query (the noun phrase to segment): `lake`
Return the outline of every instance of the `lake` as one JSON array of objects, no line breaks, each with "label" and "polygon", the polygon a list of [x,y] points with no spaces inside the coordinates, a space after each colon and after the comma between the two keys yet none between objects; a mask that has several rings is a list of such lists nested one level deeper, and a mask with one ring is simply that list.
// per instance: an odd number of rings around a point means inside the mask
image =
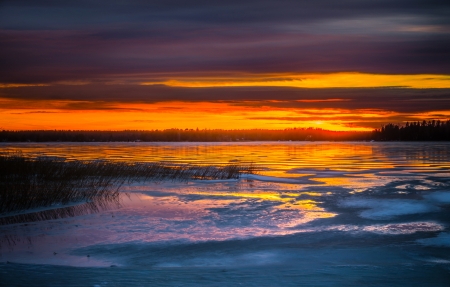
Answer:
[{"label": "lake", "polygon": [[20,151],[29,157],[50,156],[68,159],[130,161],[150,162],[159,161],[174,163],[204,165],[252,164],[260,170],[254,175],[245,175],[237,180],[215,180],[176,182],[138,182],[122,186],[120,202],[65,218],[0,226],[0,285],[13,286],[114,286],[137,285],[172,286],[357,286],[448,286],[450,279],[450,143],[440,142],[242,142],[220,143],[141,143],[0,143],[0,152]]}]

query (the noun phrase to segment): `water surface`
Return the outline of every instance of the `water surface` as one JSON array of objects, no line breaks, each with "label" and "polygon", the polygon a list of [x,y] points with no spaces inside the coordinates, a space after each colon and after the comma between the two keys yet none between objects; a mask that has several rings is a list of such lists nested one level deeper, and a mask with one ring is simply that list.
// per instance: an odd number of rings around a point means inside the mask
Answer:
[{"label": "water surface", "polygon": [[235,143],[50,143],[0,144],[1,152],[19,150],[30,156],[56,156],[68,159],[104,159],[124,161],[156,161],[216,165],[235,163],[253,163],[261,169],[259,175],[245,175],[239,180],[172,182],[144,182],[130,184],[122,188],[120,204],[99,211],[55,220],[0,226],[2,283],[18,282],[24,285],[35,284],[40,280],[48,285],[58,286],[75,282],[80,285],[120,286],[129,282],[172,286],[187,285],[234,286],[238,283],[256,286],[343,286],[413,286],[448,286],[450,278],[450,143],[398,143],[269,142]]}]

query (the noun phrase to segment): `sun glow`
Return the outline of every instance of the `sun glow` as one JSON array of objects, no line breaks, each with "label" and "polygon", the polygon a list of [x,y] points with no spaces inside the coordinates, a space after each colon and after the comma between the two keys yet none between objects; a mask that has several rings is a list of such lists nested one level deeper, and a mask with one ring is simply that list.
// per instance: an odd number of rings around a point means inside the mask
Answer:
[{"label": "sun glow", "polygon": [[[315,128],[338,131],[370,131],[387,123],[405,123],[409,121],[438,119],[446,121],[450,116],[446,111],[430,111],[415,114],[392,111],[385,107],[379,109],[357,106],[357,98],[348,98],[344,95],[316,98],[315,97],[284,100],[267,99],[261,100],[214,100],[214,94],[210,95],[212,100],[195,101],[188,98],[184,100],[151,102],[151,95],[148,101],[137,102],[98,100],[52,100],[14,99],[15,93],[0,99],[0,129],[28,130],[45,129],[122,130],[126,129],[143,130],[180,128],[185,129],[260,129]],[[252,74],[200,75],[188,76],[181,74],[155,76],[152,82],[138,81],[146,76],[141,75],[128,84],[132,86],[161,84],[172,87],[196,88],[219,87],[266,87],[317,88],[334,88],[405,87],[412,89],[441,88],[450,88],[450,75],[434,75],[430,74],[410,75],[401,75],[350,73],[343,73],[323,74]],[[34,84],[30,87],[18,84],[0,84],[0,90],[45,89],[39,86],[64,85],[87,85],[87,82],[60,82],[51,84]],[[443,98],[423,97],[424,101],[442,101]]]},{"label": "sun glow", "polygon": [[[245,103],[180,102],[144,103],[109,103],[105,106],[105,102],[69,101],[42,101],[0,100],[3,106],[0,110],[0,128],[19,130],[37,129],[116,130],[132,129],[143,130],[178,128],[201,129],[249,129],[260,128],[267,129],[304,128],[315,127],[329,130],[344,131],[348,130],[359,131],[370,131],[372,127],[364,126],[364,122],[379,119],[384,119],[391,114],[385,111],[369,110],[322,109],[292,108],[288,107],[252,106]],[[359,121],[363,124],[354,124]]]}]

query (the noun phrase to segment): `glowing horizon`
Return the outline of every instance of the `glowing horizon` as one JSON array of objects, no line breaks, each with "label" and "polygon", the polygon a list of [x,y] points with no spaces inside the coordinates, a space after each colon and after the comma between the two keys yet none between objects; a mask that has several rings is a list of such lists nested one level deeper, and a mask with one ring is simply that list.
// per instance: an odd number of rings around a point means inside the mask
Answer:
[{"label": "glowing horizon", "polygon": [[[57,102],[53,101],[49,103],[42,103],[41,107],[22,109],[10,109],[0,112],[2,116],[0,128],[7,123],[10,129],[15,130],[43,129],[82,130],[123,130],[127,129],[140,130],[169,129],[173,128],[226,129],[283,129],[293,127],[302,128],[315,127],[329,130],[344,131],[368,131],[372,128],[351,127],[345,126],[353,120],[346,120],[345,117],[352,117],[356,115],[348,110],[288,110],[267,108],[256,109],[252,107],[238,107],[223,103],[215,103],[203,102],[199,103],[179,102],[170,102],[151,104],[129,104],[119,103],[109,107],[113,110],[102,111],[98,110],[65,110],[63,105],[72,104],[68,102]],[[362,119],[366,116],[375,117],[383,115],[369,114],[359,115]],[[341,113],[341,119],[328,119],[334,117],[336,113]],[[48,109],[43,107],[50,104],[55,107]],[[284,117],[295,117],[290,121],[282,118]]]},{"label": "glowing horizon", "polygon": [[[396,112],[380,110],[360,109],[355,110],[332,108],[300,108],[261,106],[247,106],[245,102],[223,103],[201,102],[184,102],[178,101],[147,104],[143,103],[109,103],[106,109],[88,109],[89,106],[95,107],[99,103],[86,101],[38,101],[34,102],[14,100],[2,100],[2,105],[11,107],[1,109],[0,129],[21,130],[41,130],[45,129],[72,130],[148,130],[177,128],[202,129],[272,129],[301,128],[318,128],[335,131],[369,131],[382,126],[364,126],[365,123],[382,122],[388,119],[392,122],[399,118],[408,116]],[[428,119],[436,115],[424,113],[416,115],[417,119]],[[436,111],[441,114],[442,120],[450,117],[450,111]],[[70,109],[79,104],[80,109]],[[331,99],[332,104],[338,99]],[[273,104],[281,104],[276,100]]]}]

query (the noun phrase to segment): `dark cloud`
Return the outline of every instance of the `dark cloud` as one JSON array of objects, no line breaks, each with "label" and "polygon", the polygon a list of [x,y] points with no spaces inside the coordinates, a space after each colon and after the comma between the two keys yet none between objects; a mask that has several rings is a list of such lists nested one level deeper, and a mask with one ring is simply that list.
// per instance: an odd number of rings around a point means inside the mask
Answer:
[{"label": "dark cloud", "polygon": [[[417,118],[409,119],[404,116],[387,116],[380,121],[379,117],[368,118],[360,116],[362,117],[344,117],[339,119],[338,121],[342,121],[342,125],[349,127],[357,127],[376,128],[380,128],[383,124],[388,122],[393,123],[404,123],[405,121],[409,121],[413,122],[418,120]],[[304,117],[248,117],[247,120],[256,120],[271,121],[273,124],[284,123],[286,122],[295,125],[307,121],[319,121],[327,121],[330,119],[319,116],[310,116],[306,118]]]},{"label": "dark cloud", "polygon": [[446,74],[450,73],[450,37],[435,36],[424,39],[410,39],[402,41],[396,39],[366,38],[358,36],[343,36],[338,39],[333,36],[251,35],[243,36],[239,40],[221,39],[217,36],[202,37],[185,40],[168,42],[145,39],[128,41],[116,40],[104,40],[78,33],[66,35],[60,32],[44,32],[40,33],[2,31],[0,35],[0,78],[7,83],[35,83],[71,80],[107,80],[111,78],[132,78],[136,75],[157,75],[171,73],[209,73],[234,72],[265,73],[290,72],[296,73],[354,71],[373,73],[431,73]]},{"label": "dark cloud", "polygon": [[42,111],[32,111],[28,112],[14,112],[9,114],[41,114],[54,113],[58,113],[58,112]]},{"label": "dark cloud", "polygon": [[339,1],[327,0],[306,1],[288,0],[225,0],[211,1],[207,0],[195,1],[171,0],[149,1],[87,1],[74,0],[58,1],[23,1],[2,1],[1,5],[3,10],[3,27],[26,28],[55,29],[56,27],[76,29],[120,23],[142,24],[168,22],[176,26],[176,22],[210,24],[228,24],[285,22],[308,23],[332,18],[367,17],[386,15],[423,15],[432,17],[434,21],[448,22],[448,13],[449,5],[448,1],[414,0],[343,0]]},{"label": "dark cloud", "polygon": [[99,81],[111,79],[133,80],[137,75],[157,75],[171,73],[210,73],[233,72],[268,73],[285,72],[321,72],[354,71],[377,73],[450,73],[450,16],[450,5],[449,1],[389,0],[341,0],[296,1],[292,0],[274,1],[198,1],[167,0],[163,1],[0,1],[0,80],[5,83],[29,83],[82,80]]},{"label": "dark cloud", "polygon": [[119,103],[150,103],[176,101],[197,102],[220,102],[232,105],[258,109],[264,107],[275,109],[345,109],[354,110],[361,109],[384,110],[405,113],[416,113],[441,110],[450,110],[450,89],[407,89],[395,88],[309,89],[262,87],[194,88],[178,88],[159,85],[153,86],[117,85],[92,85],[72,86],[56,85],[58,86],[34,87],[27,87],[0,89],[0,97],[5,98],[38,101],[49,100],[70,101],[62,108],[67,109],[97,109],[105,110],[112,109],[119,110]]}]

